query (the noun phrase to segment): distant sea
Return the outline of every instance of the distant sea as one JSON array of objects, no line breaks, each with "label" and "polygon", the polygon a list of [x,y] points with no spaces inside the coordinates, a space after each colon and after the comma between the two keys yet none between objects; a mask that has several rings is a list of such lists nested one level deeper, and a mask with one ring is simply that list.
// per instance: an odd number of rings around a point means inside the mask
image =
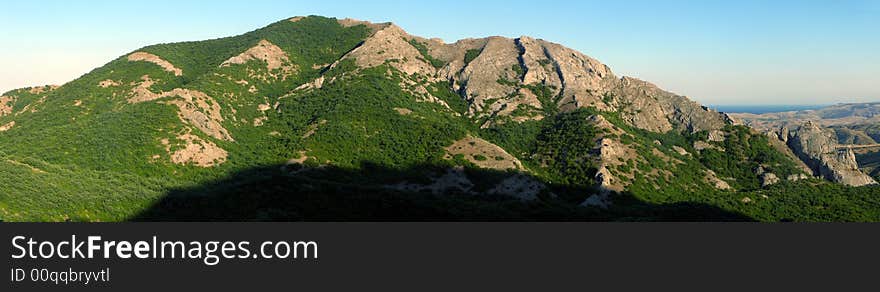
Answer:
[{"label": "distant sea", "polygon": [[782,112],[808,110],[814,110],[829,106],[830,105],[709,105],[708,107],[720,112],[731,113],[745,113],[758,114]]}]

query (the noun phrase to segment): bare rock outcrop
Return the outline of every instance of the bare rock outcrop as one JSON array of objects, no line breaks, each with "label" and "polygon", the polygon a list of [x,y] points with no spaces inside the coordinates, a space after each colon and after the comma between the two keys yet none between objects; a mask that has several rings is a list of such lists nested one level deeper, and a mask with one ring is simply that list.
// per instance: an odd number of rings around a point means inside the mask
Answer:
[{"label": "bare rock outcrop", "polygon": [[776,184],[780,182],[780,180],[777,175],[774,174],[774,173],[766,172],[761,175],[761,181],[762,187],[765,187]]},{"label": "bare rock outcrop", "polygon": [[111,79],[107,79],[100,82],[99,82],[98,86],[102,88],[115,87],[121,85],[120,83],[115,81]]},{"label": "bare rock outcrop", "polygon": [[559,89],[553,93],[558,95],[559,105],[562,110],[583,107],[592,107],[605,111],[618,111],[623,119],[635,127],[656,132],[664,132],[677,128],[694,132],[705,130],[718,130],[728,123],[724,115],[708,109],[689,99],[663,90],[653,84],[630,77],[617,78],[609,67],[581,53],[557,44],[541,40],[535,40],[528,37],[522,37],[516,40],[522,51],[521,60],[526,69],[522,84],[543,84],[552,89]]},{"label": "bare rock outcrop", "polygon": [[14,99],[13,97],[5,96],[0,96],[0,117],[2,117],[6,115],[11,114],[13,111],[12,102],[13,104]]},{"label": "bare rock outcrop", "polygon": [[[592,152],[597,154],[593,161],[598,167],[594,178],[594,182],[597,188],[598,193],[587,198],[581,205],[605,208],[611,205],[611,194],[618,193],[624,191],[632,177],[632,173],[614,173],[611,169],[626,164],[630,161],[635,160],[638,156],[637,151],[628,145],[622,143],[617,139],[608,138],[604,134],[598,137]],[[608,121],[602,115],[593,115],[589,119],[590,124],[601,130],[608,135],[625,135],[625,132]],[[623,180],[623,176],[627,176],[627,180]]]},{"label": "bare rock outcrop", "polygon": [[353,59],[358,66],[362,68],[367,68],[374,67],[388,63],[395,68],[409,75],[413,74],[434,75],[437,69],[427,62],[418,50],[408,41],[413,38],[401,28],[393,24],[388,24],[380,27],[376,27],[377,31],[373,35],[369,37],[358,47],[353,50],[343,57],[345,59]]},{"label": "bare rock outcrop", "polygon": [[[461,84],[463,96],[471,105],[469,109],[469,116],[479,116],[486,113],[485,109],[496,104],[488,101],[497,101],[509,96],[516,92],[516,87],[511,84],[519,82],[519,77],[513,68],[519,66],[518,57],[518,48],[513,40],[500,37],[491,37],[488,41],[479,56],[472,60],[457,77],[457,83]],[[500,108],[500,103],[496,106]]]},{"label": "bare rock outcrop", "polygon": [[9,130],[13,128],[16,124],[16,122],[15,121],[11,121],[5,124],[1,125],[0,126],[0,132],[4,132]]},{"label": "bare rock outcrop", "polygon": [[724,132],[720,130],[710,130],[707,137],[709,141],[716,142],[723,142],[725,141],[727,137],[727,133]]},{"label": "bare rock outcrop", "polygon": [[[555,97],[558,107],[564,111],[585,107],[592,107],[604,111],[617,111],[627,123],[637,128],[657,132],[666,132],[676,128],[689,131],[716,130],[720,129],[729,122],[723,114],[710,110],[687,98],[665,91],[654,85],[644,81],[629,77],[617,78],[609,67],[581,53],[557,44],[527,37],[522,37],[512,41],[519,47],[517,61],[525,69],[520,83],[524,85],[542,85],[547,87]],[[506,98],[511,86],[506,87],[493,83],[482,82],[480,83],[467,83],[467,92],[481,92],[484,99]],[[511,56],[496,56],[486,59],[492,61],[492,66],[482,66],[481,70],[502,70],[515,64],[514,60],[505,60]],[[483,52],[471,64],[479,65],[478,61],[488,51],[484,48]],[[492,43],[505,43],[500,40],[491,39],[486,48]],[[507,55],[512,55],[513,51],[506,48]]]},{"label": "bare rock outcrop", "polygon": [[852,186],[863,186],[877,183],[874,179],[859,170],[855,155],[850,148],[838,148],[837,138],[831,130],[825,129],[813,122],[808,122],[789,132],[788,145],[797,156],[808,165],[815,175],[819,176],[832,181]]},{"label": "bare rock outcrop", "polygon": [[[283,79],[290,75],[294,74],[297,70],[296,66],[291,63],[287,54],[281,48],[266,40],[260,40],[257,45],[240,54],[225,61],[219,66],[226,67],[236,64],[245,64],[252,61],[261,61],[266,63],[270,76]],[[251,76],[254,77],[264,77],[266,76]],[[256,73],[251,74],[256,75]]]},{"label": "bare rock outcrop", "polygon": [[489,194],[505,195],[514,197],[524,201],[529,201],[537,199],[539,194],[546,189],[546,185],[539,181],[529,176],[521,174],[517,174],[506,178],[493,188],[488,191]]},{"label": "bare rock outcrop", "polygon": [[472,136],[468,136],[456,142],[446,148],[447,154],[446,159],[451,159],[456,155],[462,155],[465,159],[482,168],[501,170],[525,170],[521,162],[515,157],[502,148],[485,140]]},{"label": "bare rock outcrop", "polygon": [[692,132],[719,130],[729,123],[724,114],[709,109],[690,99],[663,90],[653,84],[630,77],[625,77],[620,79],[616,88],[612,92],[614,97],[620,99],[619,103],[624,104],[619,110],[622,117],[635,127],[654,132],[665,132],[675,128]]},{"label": "bare rock outcrop", "polygon": [[609,67],[581,53],[558,44],[545,41],[540,41],[545,54],[554,67],[562,83],[561,88],[560,104],[564,109],[566,105],[578,107],[594,106],[603,109],[600,103],[604,92],[608,91],[613,85],[615,78]]},{"label": "bare rock outcrop", "polygon": [[166,138],[161,141],[171,158],[171,161],[176,164],[186,164],[191,163],[200,167],[212,167],[223,163],[227,160],[228,153],[223,149],[212,142],[204,140],[197,136],[189,133],[186,133],[177,137],[177,140],[180,142],[179,149],[173,151],[172,144]]},{"label": "bare rock outcrop", "polygon": [[798,169],[805,173],[814,173],[813,169],[803,161],[801,157],[797,154],[795,154],[788,144],[789,131],[786,127],[782,129],[780,129],[778,133],[776,132],[767,133],[769,143],[771,147],[790,158],[794,162]]},{"label": "bare rock outcrop", "polygon": [[461,73],[466,66],[470,65],[473,60],[467,61],[466,57],[469,51],[476,52],[478,58],[488,42],[490,38],[482,38],[478,39],[472,38],[458,40],[454,44],[449,44],[430,42],[425,43],[429,46],[431,55],[447,62],[447,65],[439,70],[439,74],[445,79],[452,82],[453,91],[460,92],[462,84],[458,84],[460,78],[457,75]]},{"label": "bare rock outcrop", "polygon": [[163,103],[174,105],[178,107],[178,115],[180,119],[186,123],[194,126],[198,129],[216,139],[228,141],[234,141],[228,130],[223,127],[222,123],[224,119],[221,114],[221,109],[219,103],[211,97],[199,91],[184,89],[175,89],[171,91],[163,93],[164,96],[174,96],[179,97]]},{"label": "bare rock outcrop", "polygon": [[522,54],[521,59],[525,68],[525,72],[522,82],[524,84],[541,84],[549,87],[552,91],[553,96],[558,96],[563,86],[562,77],[558,72],[556,64],[551,59],[542,42],[529,37],[523,36],[518,39],[517,43],[521,49]]},{"label": "bare rock outcrop", "polygon": [[710,170],[706,170],[706,173],[705,178],[707,182],[715,188],[721,190],[727,190],[731,189],[731,186],[725,181],[717,177],[717,175],[714,171]]},{"label": "bare rock outcrop", "polygon": [[[598,154],[595,159],[598,170],[595,176],[595,181],[601,193],[622,192],[629,184],[619,177],[625,175],[631,175],[622,173],[614,174],[610,169],[615,168],[637,158],[638,154],[632,147],[623,143],[618,139],[614,139],[605,137],[601,137],[597,139],[593,152]],[[599,129],[604,129],[608,133],[614,135],[624,135],[624,131],[618,128],[609,122],[601,115],[597,115],[590,118],[591,125]]]},{"label": "bare rock outcrop", "polygon": [[192,125],[203,132],[217,139],[229,141],[235,141],[221,122],[225,121],[221,113],[221,108],[219,103],[212,97],[200,91],[189,89],[176,88],[172,90],[159,93],[155,93],[151,91],[151,87],[156,81],[145,75],[131,90],[130,96],[128,102],[133,104],[151,101],[169,97],[175,97],[177,98],[165,101],[160,101],[160,103],[174,105],[178,107],[178,115],[181,121],[187,124]]},{"label": "bare rock outcrop", "polygon": [[680,155],[685,156],[690,156],[691,154],[685,149],[679,146],[674,146],[676,145],[672,146],[673,150]]}]

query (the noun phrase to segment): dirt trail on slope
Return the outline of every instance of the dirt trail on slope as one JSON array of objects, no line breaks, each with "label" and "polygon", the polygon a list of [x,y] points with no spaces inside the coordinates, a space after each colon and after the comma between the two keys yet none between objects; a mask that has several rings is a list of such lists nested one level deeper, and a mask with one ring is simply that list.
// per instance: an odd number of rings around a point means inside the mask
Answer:
[{"label": "dirt trail on slope", "polygon": [[128,58],[129,61],[143,61],[153,63],[163,68],[164,70],[172,73],[176,76],[180,76],[183,74],[182,70],[176,67],[171,63],[155,55],[149,53],[143,52],[136,52],[129,55]]},{"label": "dirt trail on slope", "polygon": [[31,165],[17,161],[9,159],[7,159],[6,162],[17,166],[25,167],[29,169],[33,172],[42,174],[47,173],[47,172],[41,169],[35,167]]}]

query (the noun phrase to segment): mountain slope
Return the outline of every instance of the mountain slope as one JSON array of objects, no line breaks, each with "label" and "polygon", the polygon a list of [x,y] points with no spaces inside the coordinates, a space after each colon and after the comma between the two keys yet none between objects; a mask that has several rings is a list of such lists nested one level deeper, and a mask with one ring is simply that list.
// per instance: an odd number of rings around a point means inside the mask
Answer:
[{"label": "mountain slope", "polygon": [[[63,86],[11,91],[0,101],[0,125],[12,125],[0,133],[0,146],[11,161],[35,161],[53,171],[26,174],[16,162],[0,165],[22,179],[0,183],[0,188],[11,195],[0,198],[3,220],[295,220],[355,218],[361,220],[530,220],[777,220],[794,218],[789,212],[809,205],[781,210],[768,207],[781,203],[761,195],[769,185],[825,184],[816,180],[793,182],[807,177],[796,155],[754,130],[732,124],[728,117],[642,80],[615,76],[609,67],[583,54],[554,43],[527,37],[468,39],[450,43],[410,35],[398,26],[311,16],[290,18],[239,36],[212,40],[149,46],[123,56]],[[798,219],[875,220],[880,218],[821,213]],[[104,176],[119,184],[113,188],[100,183],[84,189],[74,180]],[[24,191],[63,178],[50,197]],[[98,206],[110,197],[127,203],[111,210]],[[318,215],[321,206],[332,207],[332,212]],[[854,204],[836,199],[831,204]]]}]

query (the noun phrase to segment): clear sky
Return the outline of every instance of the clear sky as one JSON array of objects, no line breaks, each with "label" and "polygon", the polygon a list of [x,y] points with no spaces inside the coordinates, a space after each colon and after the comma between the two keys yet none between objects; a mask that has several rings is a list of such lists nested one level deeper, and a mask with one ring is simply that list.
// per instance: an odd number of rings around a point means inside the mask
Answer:
[{"label": "clear sky", "polygon": [[233,0],[193,1],[180,0],[106,1],[31,0],[27,1],[3,1],[0,5],[0,92],[19,87],[49,83],[61,85],[115,58],[144,46],[157,43],[206,39],[240,34],[292,16],[311,14],[342,18],[349,17],[378,22],[393,21],[414,35],[441,38],[449,42],[462,38],[498,35],[513,37],[528,35],[560,43],[583,52],[610,66],[617,74],[646,79],[664,88],[708,104],[818,104],[844,102],[880,101],[880,0],[853,1],[754,1],[750,0],[628,1],[450,1],[328,1]]}]

